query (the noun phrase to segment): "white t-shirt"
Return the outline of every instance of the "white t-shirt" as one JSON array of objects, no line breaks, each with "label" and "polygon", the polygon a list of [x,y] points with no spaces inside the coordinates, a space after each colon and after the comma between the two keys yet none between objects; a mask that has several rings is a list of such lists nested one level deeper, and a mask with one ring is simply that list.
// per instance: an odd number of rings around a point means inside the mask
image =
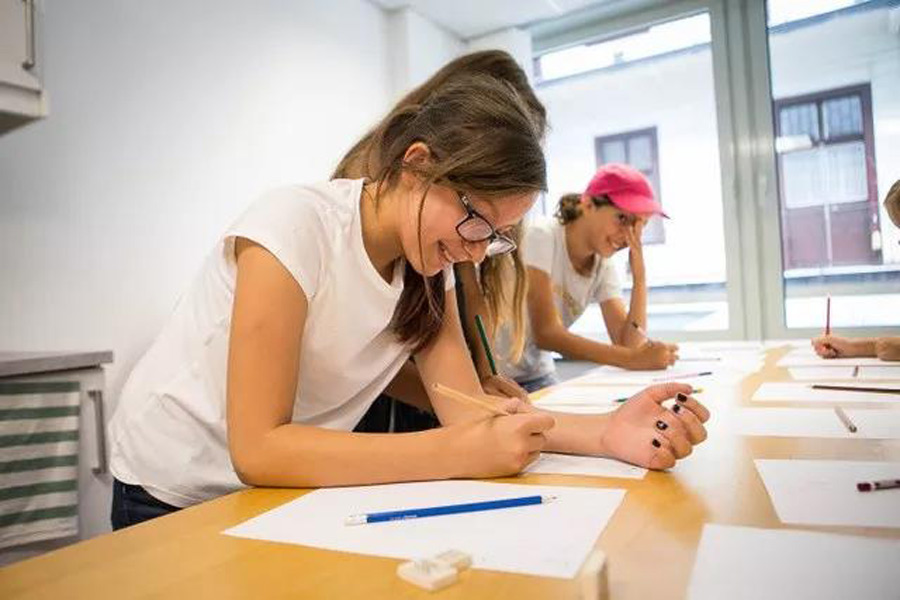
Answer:
[{"label": "white t-shirt", "polygon": [[[390,284],[374,268],[363,245],[360,212],[361,180],[337,180],[317,185],[288,187],[269,192],[251,206],[231,227],[204,264],[188,292],[179,301],[167,324],[129,376],[110,426],[112,474],[125,483],[140,485],[158,499],[181,508],[243,488],[232,466],[227,444],[226,417],[226,380],[228,344],[236,278],[235,237],[243,237],[258,243],[275,256],[301,286],[309,302],[301,349],[293,421],[338,430],[351,431],[410,355],[409,347],[398,342],[388,326],[403,288],[404,263],[399,260]],[[452,269],[444,271],[447,289],[453,285]],[[268,390],[260,388],[258,402],[265,402]]]},{"label": "white t-shirt", "polygon": [[[590,274],[585,276],[575,271],[568,254],[565,239],[565,227],[555,219],[543,218],[528,224],[522,246],[522,256],[526,266],[536,268],[548,274],[551,280],[554,303],[565,327],[570,327],[581,315],[591,301],[599,303],[621,296],[619,279],[612,261],[596,256]],[[510,362],[511,328],[501,327],[495,343],[499,360],[498,366],[501,373],[522,382],[554,373],[553,353],[538,348],[531,335],[530,326],[526,330],[526,342],[521,360],[517,363]]]}]

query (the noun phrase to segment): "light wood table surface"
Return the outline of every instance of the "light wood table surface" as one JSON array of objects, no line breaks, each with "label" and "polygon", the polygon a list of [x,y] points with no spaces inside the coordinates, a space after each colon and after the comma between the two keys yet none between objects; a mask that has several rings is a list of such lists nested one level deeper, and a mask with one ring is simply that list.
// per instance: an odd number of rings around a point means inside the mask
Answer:
[{"label": "light wood table surface", "polygon": [[[463,573],[460,582],[433,595],[400,580],[394,572],[400,560],[351,554],[224,536],[221,531],[302,495],[309,490],[249,489],[168,516],[0,569],[0,599],[133,598],[335,598],[432,598],[551,599],[577,597],[576,581],[476,570]],[[711,408],[710,439],[670,472],[650,472],[643,481],[556,475],[534,475],[498,481],[628,489],[628,495],[597,543],[609,560],[610,599],[683,598],[686,592],[703,524],[714,523],[773,528],[782,528],[753,462],[753,458],[804,458],[900,461],[900,442],[838,439],[744,438],[717,428],[716,415],[746,404],[761,381],[789,381],[788,371],[774,365],[787,348],[768,350],[764,369],[744,379],[734,393],[721,396],[705,393],[702,400]],[[900,529],[829,527],[799,527],[804,529],[900,539]]]}]

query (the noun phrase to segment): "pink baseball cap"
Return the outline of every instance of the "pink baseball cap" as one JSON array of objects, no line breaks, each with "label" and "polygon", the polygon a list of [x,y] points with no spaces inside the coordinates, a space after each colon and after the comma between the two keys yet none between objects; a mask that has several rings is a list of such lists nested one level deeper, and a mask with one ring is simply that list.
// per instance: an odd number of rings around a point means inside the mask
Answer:
[{"label": "pink baseball cap", "polygon": [[620,209],[633,214],[658,214],[664,217],[669,218],[663,211],[660,204],[654,199],[654,193],[649,181],[641,172],[625,164],[611,163],[600,166],[585,190],[584,194],[593,197],[608,196],[614,205]]}]

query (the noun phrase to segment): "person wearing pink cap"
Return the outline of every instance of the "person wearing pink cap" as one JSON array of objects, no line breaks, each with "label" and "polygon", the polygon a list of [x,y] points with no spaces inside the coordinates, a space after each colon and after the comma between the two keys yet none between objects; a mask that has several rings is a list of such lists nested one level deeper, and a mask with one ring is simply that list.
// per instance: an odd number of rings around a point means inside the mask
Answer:
[{"label": "person wearing pink cap", "polygon": [[[665,216],[647,179],[634,168],[621,164],[608,164],[599,168],[582,194],[566,194],[560,200],[555,220],[547,219],[531,223],[527,229],[522,249],[527,267],[529,285],[527,303],[530,329],[521,361],[501,364],[501,372],[513,378],[529,392],[556,383],[552,352],[557,352],[568,358],[638,370],[664,369],[677,360],[677,346],[647,339],[645,335],[647,293],[645,267],[640,234],[649,217],[655,214]],[[611,343],[602,343],[571,333],[569,329],[591,302],[599,303]],[[617,251],[628,248],[633,282],[630,305],[627,309],[622,299],[618,277],[610,259]],[[497,346],[504,347],[504,336],[501,331]]]}]

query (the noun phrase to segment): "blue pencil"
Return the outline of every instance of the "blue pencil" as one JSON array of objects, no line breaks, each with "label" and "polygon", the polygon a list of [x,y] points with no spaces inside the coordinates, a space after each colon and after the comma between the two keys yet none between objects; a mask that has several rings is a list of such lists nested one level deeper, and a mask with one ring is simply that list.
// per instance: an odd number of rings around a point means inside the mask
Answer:
[{"label": "blue pencil", "polygon": [[425,507],[373,513],[352,515],[345,520],[345,525],[354,525],[437,516],[462,513],[483,511],[540,504],[549,502],[555,499],[555,496],[532,495],[523,497],[449,505],[430,507]]}]

